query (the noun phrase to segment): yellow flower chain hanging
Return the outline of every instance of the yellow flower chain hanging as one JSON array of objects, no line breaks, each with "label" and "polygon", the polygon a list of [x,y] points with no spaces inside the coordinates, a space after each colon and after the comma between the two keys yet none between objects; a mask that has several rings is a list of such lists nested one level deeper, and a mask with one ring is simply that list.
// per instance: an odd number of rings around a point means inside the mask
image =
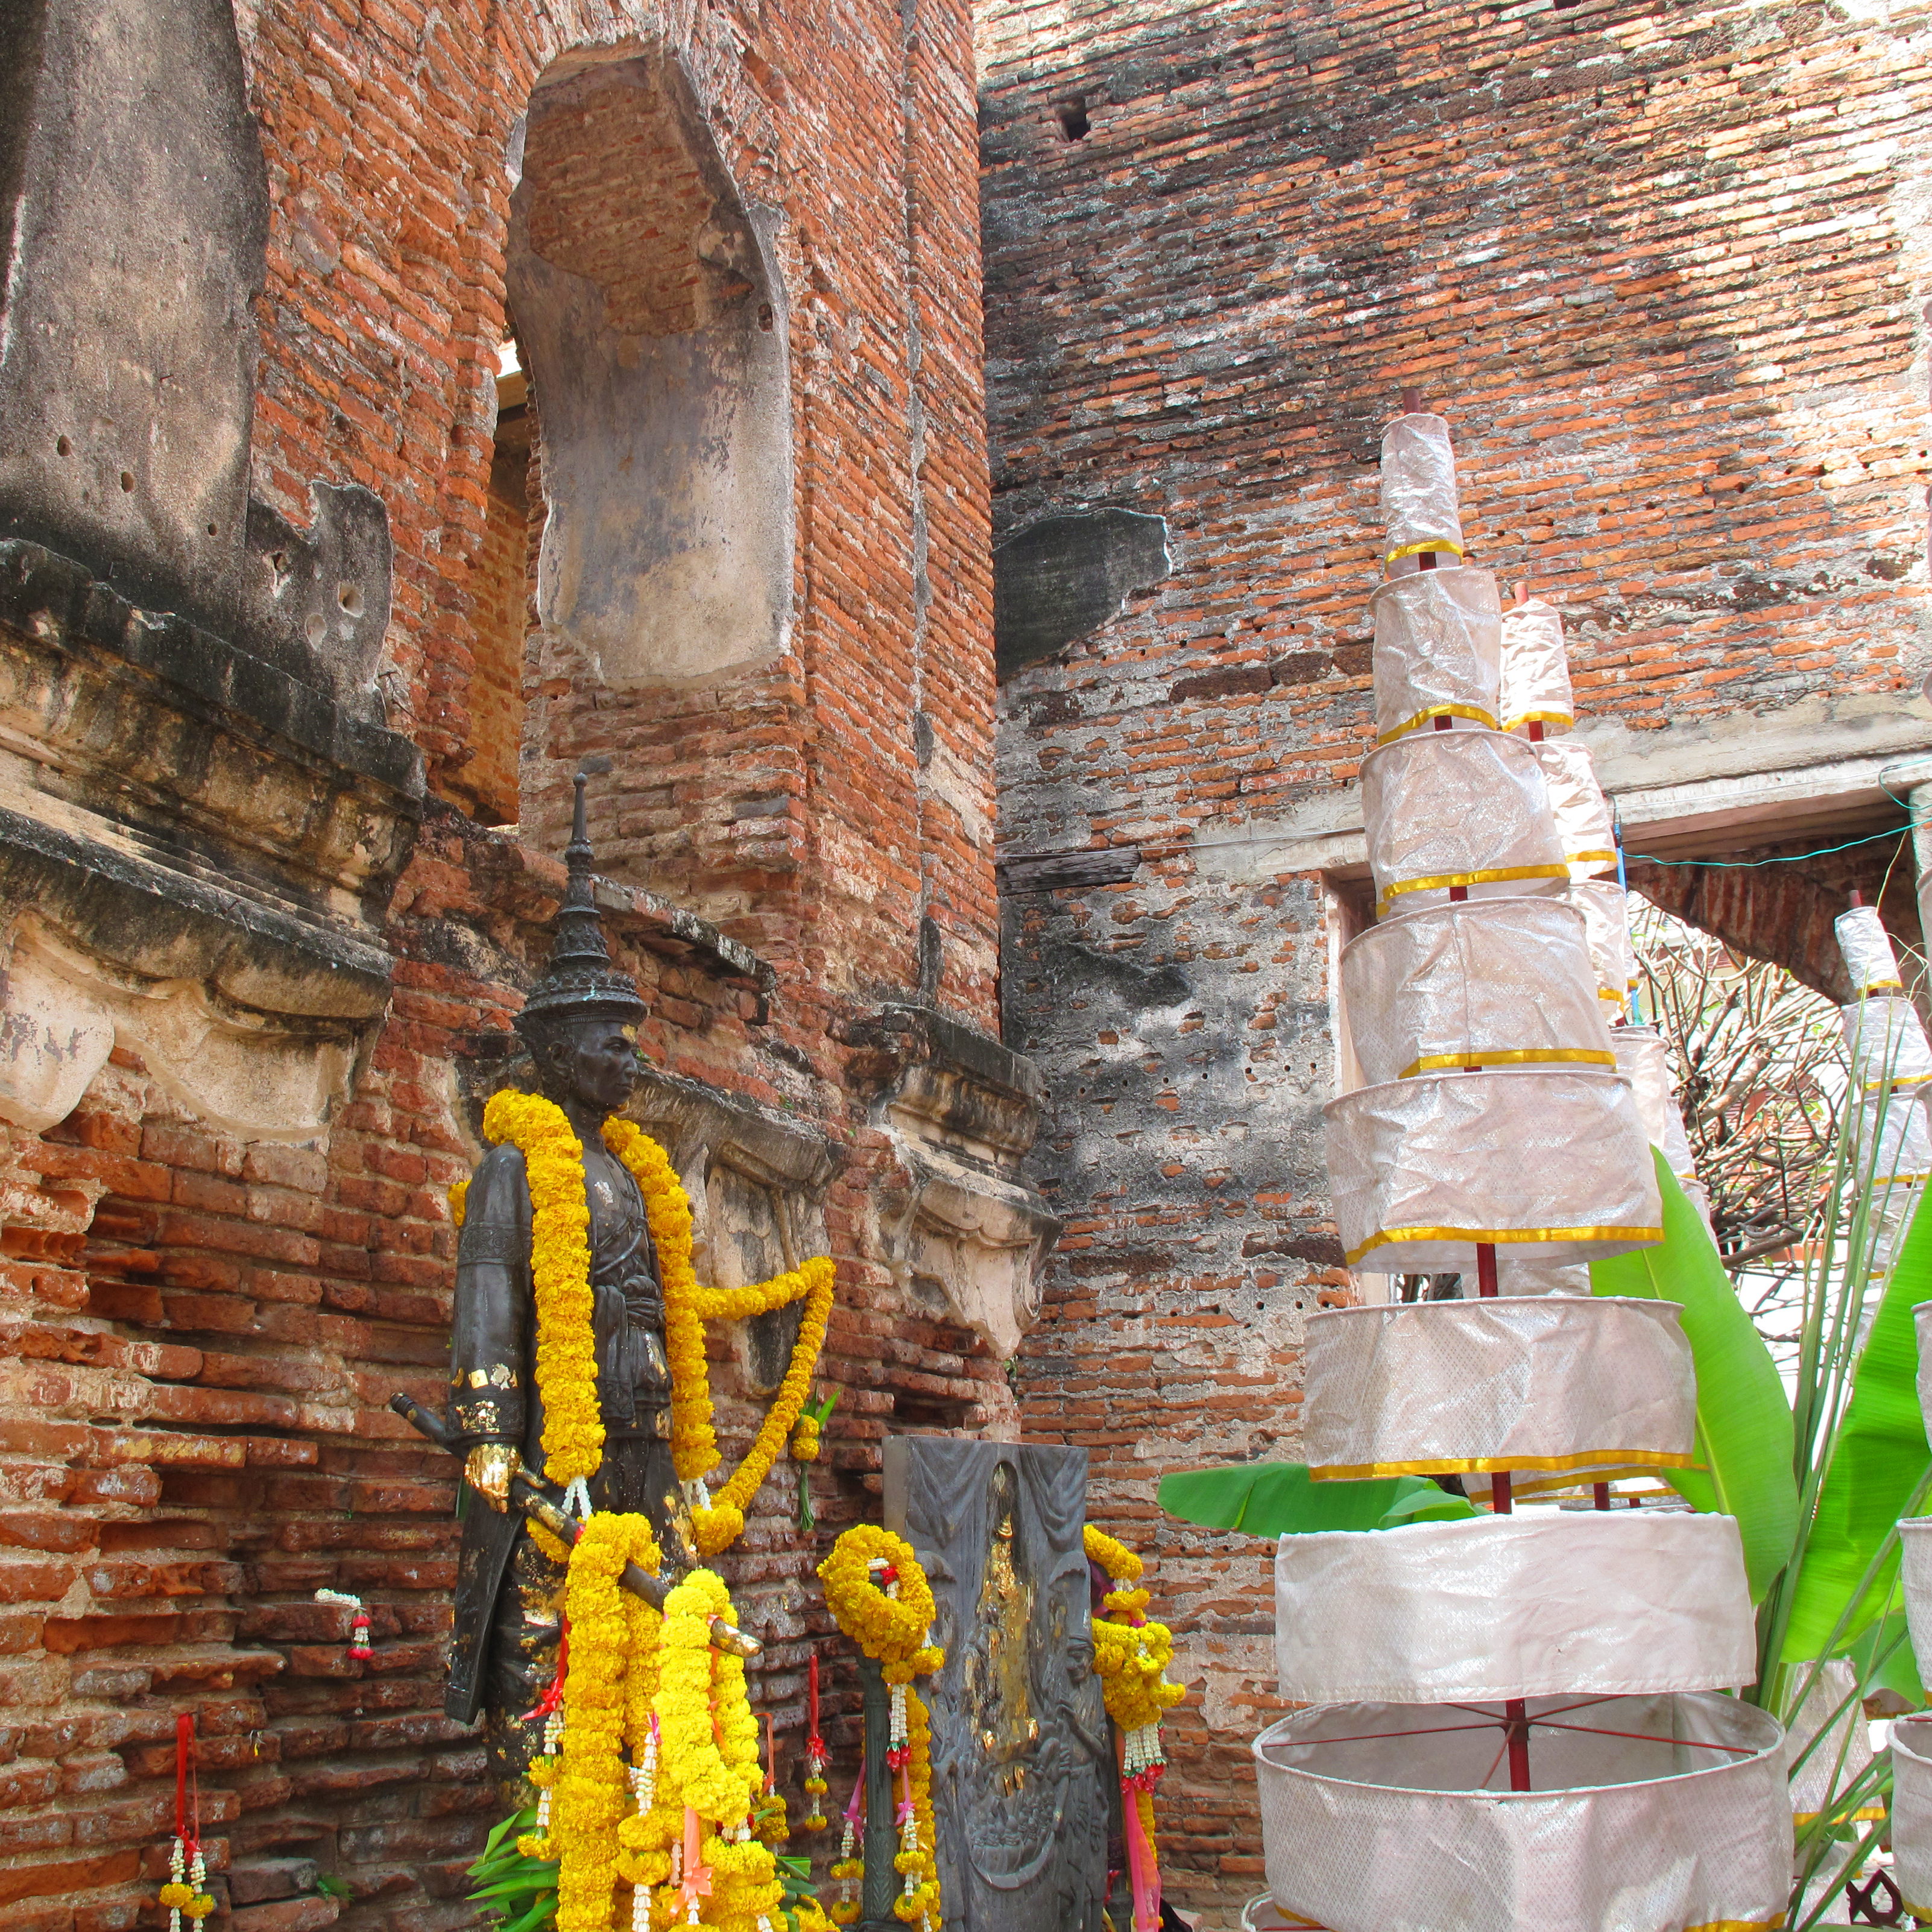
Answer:
[{"label": "yellow flower chain hanging", "polygon": [[509,1142],[524,1154],[532,1206],[532,1271],[537,1326],[536,1377],[544,1409],[543,1451],[548,1479],[565,1486],[590,1478],[601,1464],[604,1434],[596,1386],[589,1213],[581,1145],[560,1107],[543,1097],[506,1090],[493,1096],[484,1109],[484,1132],[494,1143]]},{"label": "yellow flower chain hanging", "polygon": [[671,1442],[674,1465],[682,1482],[700,1486],[719,1463],[703,1328],[706,1320],[741,1320],[779,1310],[803,1298],[806,1307],[784,1378],[752,1443],[736,1469],[714,1497],[700,1488],[692,1507],[700,1553],[709,1556],[728,1546],[743,1532],[746,1511],[800,1420],[827,1331],[836,1282],[835,1265],[828,1257],[817,1257],[765,1282],[734,1290],[709,1289],[698,1284],[692,1264],[692,1213],[688,1195],[663,1148],[629,1120],[614,1117],[604,1124],[605,1142],[638,1180],[658,1253],[666,1312],[666,1342],[672,1377]]},{"label": "yellow flower chain hanging", "polygon": [[[604,1143],[638,1180],[658,1258],[665,1305],[667,1352],[672,1377],[672,1450],[679,1478],[692,1488],[692,1516],[700,1552],[708,1557],[728,1546],[743,1531],[746,1510],[800,1420],[826,1336],[836,1285],[835,1264],[823,1256],[763,1283],[734,1290],[708,1289],[698,1284],[692,1267],[690,1199],[663,1148],[628,1120],[613,1116],[603,1124]],[[524,1156],[532,1202],[532,1268],[537,1320],[536,1380],[545,1412],[543,1441],[546,1476],[566,1486],[592,1476],[600,1465],[604,1434],[596,1389],[589,1226],[581,1145],[561,1108],[546,1098],[506,1090],[493,1096],[484,1110],[484,1132],[494,1142],[513,1144]],[[750,1448],[715,1498],[703,1485],[719,1460],[703,1329],[706,1320],[738,1320],[776,1310],[802,1298],[806,1304],[785,1376]],[[449,1191],[452,1215],[460,1226],[469,1184],[460,1183]]]},{"label": "yellow flower chain hanging", "polygon": [[592,1516],[571,1555],[565,1594],[571,1650],[564,1684],[561,1754],[532,1766],[532,1779],[551,1798],[548,1834],[520,1841],[525,1852],[558,1860],[556,1932],[612,1932],[620,1884],[630,1888],[632,1932],[664,1932],[693,1924],[728,1932],[776,1932],[784,1894],[772,1852],[752,1834],[750,1810],[764,1778],[742,1659],[710,1647],[711,1624],[736,1618],[724,1582],[711,1570],[694,1570],[669,1593],[662,1616],[622,1588],[618,1580],[628,1561],[656,1572],[662,1558],[646,1517],[604,1513]]},{"label": "yellow flower chain hanging", "polygon": [[[892,1698],[887,1765],[904,1778],[910,1804],[902,1810],[899,1850],[893,1861],[902,1883],[892,1909],[901,1921],[935,1932],[941,1916],[932,1798],[929,1715],[912,1685],[913,1678],[941,1669],[945,1653],[928,1641],[936,1608],[929,1584],[909,1543],[883,1528],[860,1524],[843,1532],[819,1570],[828,1607],[842,1632],[880,1666]],[[832,1917],[840,1924],[854,1923],[860,1910],[852,1883],[864,1870],[848,1843],[832,1873],[844,1882],[845,1896],[832,1908]]]},{"label": "yellow flower chain hanging", "polygon": [[[1158,1866],[1152,1792],[1167,1766],[1160,1728],[1162,1712],[1185,1696],[1185,1686],[1168,1683],[1164,1672],[1172,1657],[1172,1634],[1166,1626],[1144,1619],[1150,1593],[1135,1587],[1144,1568],[1141,1557],[1121,1543],[1089,1524],[1084,1532],[1084,1552],[1116,1586],[1103,1598],[1102,1607],[1110,1615],[1092,1620],[1095,1673],[1101,1678],[1105,1708],[1123,1733],[1124,1749],[1120,1774],[1123,1796],[1131,1799],[1144,1843],[1147,1874],[1135,1873],[1135,1927],[1157,1923]],[[1157,1902],[1149,1919],[1149,1899]]]},{"label": "yellow flower chain hanging", "polygon": [[548,1796],[548,1834],[519,1843],[530,1856],[558,1859],[556,1932],[610,1932],[621,1826],[630,1778],[621,1752],[631,1709],[634,1672],[648,1672],[658,1647],[657,1615],[640,1603],[636,1615],[617,1580],[628,1562],[656,1574],[662,1560],[647,1517],[602,1512],[586,1522],[570,1557],[563,1598],[571,1646],[562,1693],[561,1754],[532,1766],[532,1781]]}]

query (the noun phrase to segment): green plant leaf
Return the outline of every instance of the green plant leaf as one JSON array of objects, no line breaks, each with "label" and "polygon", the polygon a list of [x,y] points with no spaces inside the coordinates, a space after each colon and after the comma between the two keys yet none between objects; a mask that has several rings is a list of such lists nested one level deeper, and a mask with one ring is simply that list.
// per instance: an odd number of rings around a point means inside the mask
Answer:
[{"label": "green plant leaf", "polygon": [[555,1919],[557,1895],[553,1892],[542,1896],[525,1914],[502,1926],[502,1932],[536,1932],[536,1928]]},{"label": "green plant leaf", "polygon": [[[1932,1296],[1932,1218],[1922,1200],[1901,1247],[1853,1372],[1851,1395],[1832,1442],[1787,1626],[1781,1656],[1788,1662],[1817,1658],[1932,1460],[1916,1389],[1918,1351],[1913,1306]],[[1894,1594],[1898,1561],[1895,1550],[1854,1610],[1835,1648],[1839,1651],[1884,1613]]]},{"label": "green plant leaf", "polygon": [[1753,1600],[1760,1602],[1790,1560],[1798,1526],[1798,1496],[1793,1469],[1793,1424],[1790,1401],[1772,1356],[1741,1303],[1705,1226],[1657,1150],[1652,1149],[1664,1208],[1664,1243],[1590,1264],[1593,1293],[1674,1301],[1682,1305],[1682,1326],[1692,1350],[1697,1388],[1696,1456],[1702,1468],[1663,1472],[1673,1487],[1698,1510],[1732,1514],[1738,1522]]},{"label": "green plant leaf", "polygon": [[1412,1475],[1357,1481],[1314,1481],[1304,1463],[1259,1462],[1173,1472],[1162,1479],[1156,1493],[1161,1508],[1185,1522],[1268,1537],[1330,1531],[1370,1531],[1400,1522],[1390,1513],[1398,1504],[1415,1503],[1444,1516],[1473,1516],[1478,1513],[1467,1499],[1451,1496],[1424,1478]]},{"label": "green plant leaf", "polygon": [[[1920,1681],[1906,1627],[1905,1612],[1895,1610],[1870,1625],[1846,1650],[1866,1696],[1879,1690],[1891,1690],[1916,1707],[1923,1707],[1928,1698]],[[1886,1658],[1874,1672],[1871,1660],[1880,1655]]]},{"label": "green plant leaf", "polygon": [[1396,1497],[1372,1527],[1387,1528],[1414,1522],[1460,1520],[1482,1514],[1468,1498],[1445,1491],[1432,1482],[1424,1482],[1414,1492]]}]

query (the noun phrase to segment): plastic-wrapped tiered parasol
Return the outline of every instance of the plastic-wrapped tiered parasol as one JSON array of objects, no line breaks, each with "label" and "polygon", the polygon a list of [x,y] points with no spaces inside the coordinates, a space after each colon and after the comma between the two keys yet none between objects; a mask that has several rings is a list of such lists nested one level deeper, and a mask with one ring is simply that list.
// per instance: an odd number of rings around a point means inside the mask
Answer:
[{"label": "plastic-wrapped tiered parasol", "polygon": [[[1871,1272],[1880,1276],[1888,1268],[1922,1193],[1932,1157],[1927,1113],[1932,1102],[1932,1049],[1914,1004],[1904,994],[1895,955],[1875,908],[1859,906],[1839,917],[1836,933],[1856,998],[1841,1010],[1851,1067],[1850,1104],[1856,1109],[1852,1156],[1857,1181],[1867,1188]],[[1892,1875],[1908,1912],[1919,1919],[1932,1918],[1932,1713],[1899,1719],[1892,1734]],[[1932,1675],[1932,1516],[1900,1521],[1901,1578],[1911,1642],[1922,1681]],[[1917,1393],[1927,1426],[1932,1430],[1932,1302],[1913,1309],[1918,1344]]]},{"label": "plastic-wrapped tiered parasol", "polygon": [[[1695,1381],[1675,1304],[1591,1294],[1582,1264],[1662,1239],[1652,1142],[1688,1167],[1658,1042],[1618,1042],[1633,970],[1609,815],[1574,719],[1560,620],[1540,602],[1502,612],[1492,576],[1463,562],[1454,458],[1444,421],[1412,410],[1384,438],[1382,474],[1390,579],[1374,596],[1377,745],[1363,762],[1362,796],[1379,920],[1342,952],[1342,997],[1362,1083],[1326,1109],[1329,1174],[1344,1252],[1358,1274],[1461,1276],[1462,1297],[1340,1309],[1310,1319],[1305,1362],[1304,1453],[1316,1478],[1458,1475],[1491,1507],[1475,1518],[1282,1538],[1276,1559],[1278,1656],[1283,1699],[1304,1706],[1256,1742],[1270,1903],[1252,1923],[1370,1932],[1730,1932],[1780,1924],[1790,1880],[1791,1828],[1778,1724],[1725,1691],[1755,1676],[1754,1622],[1737,1524],[1725,1516],[1610,1507],[1612,1480],[1692,1461]],[[1544,1485],[1594,1495],[1595,1509],[1515,1506]]]}]

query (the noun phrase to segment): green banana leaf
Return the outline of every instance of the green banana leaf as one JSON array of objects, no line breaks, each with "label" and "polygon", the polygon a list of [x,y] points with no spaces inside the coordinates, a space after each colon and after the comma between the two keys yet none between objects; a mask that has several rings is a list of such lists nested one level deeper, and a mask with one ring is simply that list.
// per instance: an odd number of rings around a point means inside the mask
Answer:
[{"label": "green banana leaf", "polygon": [[1474,1516],[1478,1512],[1466,1498],[1450,1495],[1425,1478],[1412,1475],[1365,1480],[1314,1481],[1304,1463],[1259,1462],[1173,1472],[1162,1479],[1156,1496],[1166,1512],[1189,1522],[1268,1537],[1328,1531],[1370,1531],[1408,1521]]},{"label": "green banana leaf", "polygon": [[[1871,1563],[1932,1462],[1916,1389],[1918,1353],[1913,1306],[1932,1297],[1932,1216],[1922,1201],[1900,1252],[1853,1372],[1852,1393],[1833,1441],[1794,1598],[1782,1654],[1786,1661],[1808,1660],[1820,1655]],[[1832,1648],[1838,1652],[1885,1611],[1894,1595],[1898,1559],[1895,1549]]]},{"label": "green banana leaf", "polygon": [[[1845,1648],[1867,1696],[1880,1689],[1893,1691],[1916,1709],[1924,1706],[1927,1694],[1920,1681],[1903,1610],[1898,1609],[1869,1626],[1863,1634]],[[1873,1670],[1873,1659],[1882,1654],[1886,1660]]]},{"label": "green banana leaf", "polygon": [[1793,1423],[1790,1401],[1775,1364],[1740,1301],[1705,1225],[1658,1152],[1653,1152],[1663,1202],[1664,1240],[1660,1244],[1590,1264],[1594,1294],[1668,1300],[1682,1304],[1682,1326],[1692,1350],[1697,1388],[1696,1456],[1702,1468],[1663,1472],[1677,1492],[1700,1511],[1729,1514],[1738,1521],[1753,1601],[1760,1602],[1789,1562],[1798,1527],[1798,1497],[1793,1470]]}]

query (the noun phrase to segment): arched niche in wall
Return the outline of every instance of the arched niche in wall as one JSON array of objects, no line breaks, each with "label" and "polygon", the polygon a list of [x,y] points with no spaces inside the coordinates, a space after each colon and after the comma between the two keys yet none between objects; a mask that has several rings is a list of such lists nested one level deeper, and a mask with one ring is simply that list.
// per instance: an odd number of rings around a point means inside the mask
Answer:
[{"label": "arched niche in wall", "polygon": [[793,542],[790,403],[782,284],[771,254],[774,212],[746,206],[730,177],[686,74],[674,57],[656,52],[593,62],[574,56],[553,66],[532,94],[512,214],[506,287],[537,415],[544,514],[536,580],[545,669],[585,674],[610,687],[708,678],[766,659],[783,644],[791,609]]}]

